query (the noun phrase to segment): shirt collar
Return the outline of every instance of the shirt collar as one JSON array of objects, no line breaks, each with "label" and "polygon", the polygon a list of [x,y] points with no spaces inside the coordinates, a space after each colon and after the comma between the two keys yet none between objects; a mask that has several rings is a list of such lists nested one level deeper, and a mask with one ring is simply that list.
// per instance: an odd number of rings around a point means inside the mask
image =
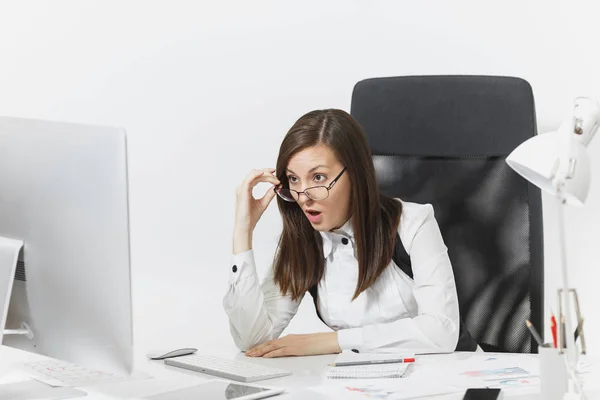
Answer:
[{"label": "shirt collar", "polygon": [[352,218],[351,218],[339,228],[331,231],[324,232],[320,232],[322,237],[324,257],[328,258],[331,253],[332,253],[333,249],[334,238],[342,236],[347,238],[353,241],[354,237],[354,233],[353,229]]}]

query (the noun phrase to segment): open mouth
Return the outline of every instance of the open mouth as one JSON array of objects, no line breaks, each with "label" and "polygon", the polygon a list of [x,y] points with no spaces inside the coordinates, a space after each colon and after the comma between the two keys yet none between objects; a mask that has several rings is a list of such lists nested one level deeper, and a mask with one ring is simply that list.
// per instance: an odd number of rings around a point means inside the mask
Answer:
[{"label": "open mouth", "polygon": [[323,221],[322,220],[322,212],[315,210],[310,210],[310,209],[305,211],[305,213],[310,222],[314,224],[318,224]]}]

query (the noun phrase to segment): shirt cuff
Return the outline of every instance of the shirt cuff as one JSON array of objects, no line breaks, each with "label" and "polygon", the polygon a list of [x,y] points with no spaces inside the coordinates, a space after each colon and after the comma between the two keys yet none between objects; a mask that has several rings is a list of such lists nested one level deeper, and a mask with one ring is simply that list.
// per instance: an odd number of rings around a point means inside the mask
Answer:
[{"label": "shirt cuff", "polygon": [[337,331],[338,337],[338,344],[341,350],[361,350],[364,344],[362,332],[362,328],[352,328],[348,329],[344,329]]},{"label": "shirt cuff", "polygon": [[251,249],[233,256],[231,265],[229,283],[233,284],[237,282],[242,279],[247,278],[256,274],[255,264],[254,259],[253,250]]}]

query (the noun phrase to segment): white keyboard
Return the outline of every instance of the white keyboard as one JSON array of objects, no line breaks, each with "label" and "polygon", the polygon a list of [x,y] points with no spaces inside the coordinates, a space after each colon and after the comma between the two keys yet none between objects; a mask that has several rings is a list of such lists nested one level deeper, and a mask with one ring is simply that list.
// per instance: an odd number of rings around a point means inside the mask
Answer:
[{"label": "white keyboard", "polygon": [[165,364],[228,379],[244,382],[251,382],[291,375],[291,372],[285,370],[263,366],[248,362],[235,361],[209,356],[195,354],[191,355],[171,358],[165,360]]},{"label": "white keyboard", "polygon": [[53,386],[71,386],[75,387],[82,386],[87,386],[100,383],[112,383],[125,381],[128,378],[117,376],[111,373],[95,370],[86,369],[75,364],[54,359],[26,363],[24,365],[24,371],[34,378]]}]

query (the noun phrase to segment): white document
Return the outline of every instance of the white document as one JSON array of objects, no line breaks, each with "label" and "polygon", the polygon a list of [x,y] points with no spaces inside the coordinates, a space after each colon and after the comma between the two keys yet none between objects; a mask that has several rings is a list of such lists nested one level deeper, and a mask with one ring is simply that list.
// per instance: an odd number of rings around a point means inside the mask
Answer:
[{"label": "white document", "polygon": [[464,390],[455,386],[422,377],[414,378],[410,372],[407,377],[402,379],[384,379],[368,380],[364,379],[344,380],[327,380],[328,384],[309,388],[318,393],[319,393],[342,399],[350,398],[349,396],[357,396],[366,400],[371,399],[401,400],[418,398],[464,392]]},{"label": "white document", "polygon": [[[524,354],[492,356],[475,353],[465,359],[428,363],[420,363],[418,358],[404,378],[400,379],[326,379],[323,385],[310,389],[322,393],[340,393],[340,398],[344,398],[342,394],[349,393],[361,395],[365,398],[376,398],[390,400],[398,400],[411,399],[455,393],[463,393],[469,387],[500,387],[503,391],[520,392],[527,389],[533,393],[539,391],[539,362],[535,356]],[[368,358],[375,357],[375,355],[350,354],[343,357],[341,361],[353,360],[359,357]],[[378,367],[394,364],[382,364]]]},{"label": "white document", "polygon": [[448,382],[466,388],[488,387],[492,388],[511,389],[540,385],[539,368],[539,360],[534,356],[526,354],[507,354],[505,355],[475,355],[465,360],[445,365],[440,365],[432,370],[439,380]]}]

